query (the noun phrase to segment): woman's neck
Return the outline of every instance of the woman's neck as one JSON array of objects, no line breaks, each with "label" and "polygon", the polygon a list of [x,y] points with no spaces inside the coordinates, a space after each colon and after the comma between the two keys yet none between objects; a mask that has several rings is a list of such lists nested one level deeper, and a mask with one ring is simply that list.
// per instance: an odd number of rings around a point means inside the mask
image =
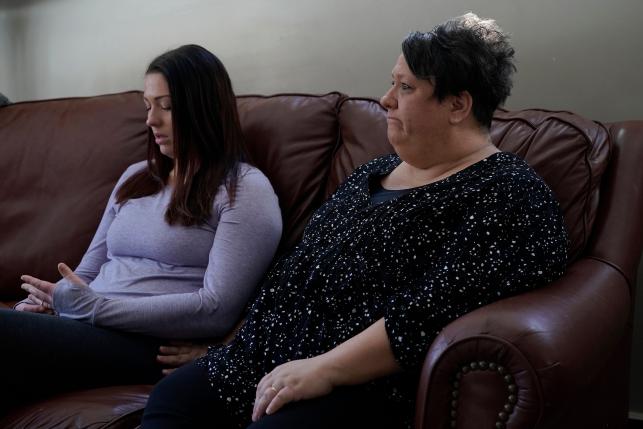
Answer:
[{"label": "woman's neck", "polygon": [[416,167],[405,161],[404,161],[387,176],[382,179],[382,186],[386,189],[394,190],[397,189],[405,189],[422,186],[431,183],[444,179],[500,151],[489,141],[488,142],[476,148],[469,152],[454,158],[444,160],[426,167]]}]

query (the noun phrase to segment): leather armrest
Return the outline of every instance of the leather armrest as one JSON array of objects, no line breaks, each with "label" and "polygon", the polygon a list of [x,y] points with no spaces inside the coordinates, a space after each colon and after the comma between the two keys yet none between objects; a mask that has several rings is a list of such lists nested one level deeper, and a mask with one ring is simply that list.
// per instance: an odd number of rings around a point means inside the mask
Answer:
[{"label": "leather armrest", "polygon": [[450,427],[456,419],[458,428],[502,427],[509,418],[513,427],[529,428],[543,422],[554,421],[565,405],[587,386],[608,361],[612,353],[628,330],[631,302],[628,285],[622,274],[603,262],[591,259],[581,259],[570,266],[563,277],[546,287],[500,301],[478,309],[452,322],[439,334],[428,351],[422,371],[416,402],[416,428]]}]

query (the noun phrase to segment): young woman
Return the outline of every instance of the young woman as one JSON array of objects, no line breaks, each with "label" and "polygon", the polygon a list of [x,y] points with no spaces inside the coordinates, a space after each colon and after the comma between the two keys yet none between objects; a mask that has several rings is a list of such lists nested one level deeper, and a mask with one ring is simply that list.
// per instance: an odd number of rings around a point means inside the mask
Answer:
[{"label": "young woman", "polygon": [[233,90],[226,69],[216,56],[200,46],[186,45],[160,55],[150,64],[145,75],[143,97],[149,130],[148,160],[132,165],[124,172],[113,191],[97,231],[75,274],[63,264],[58,267],[65,278],[55,284],[25,275],[23,287],[30,295],[12,310],[0,313],[0,358],[5,369],[2,382],[15,400],[27,400],[29,394],[45,395],[60,390],[116,384],[156,382],[165,371],[185,362],[206,349],[186,347],[168,340],[194,340],[226,336],[237,323],[246,304],[273,257],[281,235],[281,217],[277,198],[267,178],[257,169],[243,162],[244,146]]}]

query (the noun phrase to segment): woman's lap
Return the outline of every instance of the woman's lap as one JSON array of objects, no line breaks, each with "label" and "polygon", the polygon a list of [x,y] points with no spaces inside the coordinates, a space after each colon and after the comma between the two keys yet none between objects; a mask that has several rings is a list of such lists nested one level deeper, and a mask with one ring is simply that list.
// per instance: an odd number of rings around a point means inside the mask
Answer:
[{"label": "woman's lap", "polygon": [[234,427],[226,419],[225,410],[221,407],[218,399],[208,382],[207,375],[207,369],[193,362],[177,369],[160,381],[152,392],[149,399],[143,415],[142,429],[151,428],[159,429],[166,428],[183,428],[208,427],[215,429]]},{"label": "woman's lap", "polygon": [[[226,410],[207,379],[207,368],[191,363],[180,368],[159,382],[150,397],[143,419],[142,429],[155,429],[205,427],[216,429],[229,429],[238,427],[229,421]],[[323,397],[289,404],[274,414],[265,416],[256,422],[249,425],[247,429],[298,429],[303,427],[312,429],[332,427],[336,429],[363,427],[388,429],[396,427],[388,419],[391,413],[387,409],[385,401],[369,393],[361,386],[355,387],[342,387]]]},{"label": "woman's lap", "polygon": [[160,378],[160,369],[155,360],[159,344],[158,340],[100,328],[60,317],[2,309],[0,313],[0,367],[2,372],[3,386],[19,400],[33,399],[29,396],[36,393],[42,396],[66,390],[121,384],[154,383]]},{"label": "woman's lap", "polygon": [[296,402],[287,405],[281,410],[271,415],[266,415],[246,429],[296,429],[300,428],[315,429],[353,429],[360,428],[379,429],[391,429],[397,427],[389,420],[391,412],[387,412],[386,403],[375,396],[366,392],[361,386],[336,388],[331,394],[315,399]]}]

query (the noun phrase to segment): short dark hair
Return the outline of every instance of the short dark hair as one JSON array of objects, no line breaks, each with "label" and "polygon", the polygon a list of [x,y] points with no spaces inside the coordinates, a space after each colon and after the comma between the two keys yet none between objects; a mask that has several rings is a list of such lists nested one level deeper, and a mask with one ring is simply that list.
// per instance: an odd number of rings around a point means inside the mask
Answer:
[{"label": "short dark hair", "polygon": [[205,223],[211,214],[213,200],[221,184],[225,184],[230,200],[234,201],[239,170],[239,164],[245,157],[244,141],[237,110],[236,99],[229,76],[224,66],[216,56],[201,46],[191,44],[183,46],[160,55],[152,61],[145,74],[159,73],[166,79],[170,92],[173,133],[173,160],[163,155],[155,142],[152,131],[148,129],[148,169],[133,176],[120,187],[117,193],[117,202],[121,203],[131,198],[138,198],[158,192],[167,184],[170,171],[175,168],[174,191],[165,216],[169,224],[179,223],[187,226]]},{"label": "short dark hair", "polygon": [[489,129],[494,111],[503,103],[510,94],[512,86],[512,75],[516,68],[513,61],[515,51],[509,43],[509,37],[493,20],[480,18],[471,12],[436,26],[431,32],[411,32],[402,43],[402,51],[409,68],[417,78],[430,80],[434,86],[434,92],[440,102],[448,95],[456,95],[466,90],[471,94],[473,101],[472,111],[474,116],[481,125]]}]

